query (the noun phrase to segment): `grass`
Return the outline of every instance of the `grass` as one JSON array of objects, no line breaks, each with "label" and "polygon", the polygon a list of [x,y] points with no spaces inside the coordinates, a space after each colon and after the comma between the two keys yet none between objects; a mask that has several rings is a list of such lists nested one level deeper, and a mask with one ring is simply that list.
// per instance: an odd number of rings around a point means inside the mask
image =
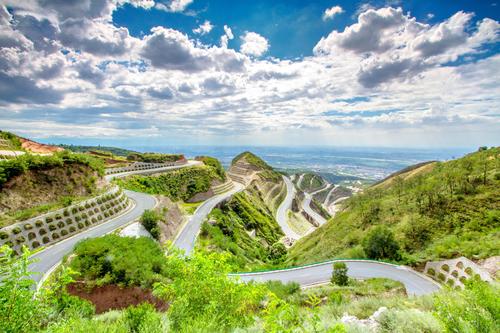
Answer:
[{"label": "grass", "polygon": [[186,214],[191,215],[193,215],[195,211],[203,202],[190,203],[182,202],[180,205]]},{"label": "grass", "polygon": [[300,235],[302,235],[309,230],[312,226],[301,214],[292,212],[293,211],[289,211],[288,214],[288,222],[291,229],[295,232]]},{"label": "grass", "polygon": [[399,178],[386,182],[387,186],[377,186],[349,199],[345,203],[346,209],[320,228],[297,242],[290,250],[288,264],[295,265],[335,258],[361,258],[366,257],[362,247],[363,240],[368,232],[377,225],[384,225],[392,231],[400,247],[402,263],[417,265],[429,260],[454,258],[462,255],[474,259],[479,259],[499,255],[498,240],[500,233],[500,169],[500,148],[493,148],[468,155],[460,159],[447,162],[435,163],[431,171],[426,164],[422,175],[411,169],[412,176],[398,175]]}]

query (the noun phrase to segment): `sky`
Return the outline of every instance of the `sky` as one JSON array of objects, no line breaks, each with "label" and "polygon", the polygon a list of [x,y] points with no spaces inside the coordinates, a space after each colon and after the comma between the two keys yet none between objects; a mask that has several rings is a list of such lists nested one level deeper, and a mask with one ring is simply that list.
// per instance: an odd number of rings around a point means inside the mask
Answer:
[{"label": "sky", "polygon": [[255,0],[251,1],[165,0],[0,0],[0,128],[45,142],[62,143],[149,146],[203,144],[207,145],[348,146],[427,147],[474,147],[500,144],[500,0],[404,1],[393,0],[347,1]]}]

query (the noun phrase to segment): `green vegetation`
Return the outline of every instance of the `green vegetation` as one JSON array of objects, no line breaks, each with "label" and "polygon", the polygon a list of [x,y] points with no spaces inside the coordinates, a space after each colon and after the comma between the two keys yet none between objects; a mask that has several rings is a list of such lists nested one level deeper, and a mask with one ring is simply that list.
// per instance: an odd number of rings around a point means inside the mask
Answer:
[{"label": "green vegetation", "polygon": [[335,262],[333,265],[333,269],[332,273],[331,282],[332,284],[340,286],[344,286],[348,285],[349,279],[347,274],[348,270],[347,265],[343,262]]},{"label": "green vegetation", "polygon": [[131,154],[137,152],[130,150],[121,148],[105,146],[90,146],[70,145],[61,144],[57,146],[77,153],[96,152],[100,152],[107,153],[113,155],[125,157]]},{"label": "green vegetation", "polygon": [[222,165],[218,159],[212,157],[206,156],[199,156],[194,159],[201,161],[206,165],[211,167],[214,168],[217,174],[220,178],[221,180],[225,181],[226,179],[226,174],[224,169]]},{"label": "green vegetation", "polygon": [[390,229],[383,225],[379,225],[372,229],[368,235],[364,238],[363,243],[363,249],[367,257],[371,259],[381,259],[400,260],[399,245],[394,238],[394,235]]},{"label": "green vegetation", "polygon": [[[272,264],[281,262],[286,255],[286,250],[278,246],[272,246],[284,235],[269,209],[265,204],[256,189],[251,188],[244,192],[234,195],[231,200],[218,209],[214,209],[210,215],[210,219],[214,220],[215,224],[204,223],[198,241],[199,247],[208,251],[226,251],[230,253],[230,262],[238,269],[247,269],[257,267],[271,267]],[[255,232],[255,238],[250,234]]]},{"label": "green vegetation", "polygon": [[71,165],[84,165],[89,167],[100,175],[104,175],[104,167],[101,161],[84,154],[75,154],[63,151],[64,152],[57,152],[50,156],[43,156],[26,154],[11,160],[5,161],[0,164],[0,190],[7,181],[28,171],[40,170],[44,170],[56,167],[67,167]]},{"label": "green vegetation", "polygon": [[116,179],[115,182],[122,187],[130,190],[152,194],[159,194],[167,196],[174,201],[181,200],[186,201],[192,198],[194,195],[208,191],[215,180],[222,181],[215,169],[209,166],[198,166],[175,170],[157,175],[149,176],[144,176],[136,175],[121,179]]},{"label": "green vegetation", "polygon": [[321,188],[324,184],[325,183],[322,177],[316,174],[312,173],[305,173],[302,180],[300,184],[300,189],[307,192],[312,192]]},{"label": "green vegetation", "polygon": [[7,146],[5,147],[0,147],[0,149],[9,149],[18,150],[22,151],[22,145],[20,140],[18,136],[12,133],[0,130],[0,138],[6,140],[7,142]]},{"label": "green vegetation", "polygon": [[150,287],[156,282],[164,281],[167,270],[167,265],[161,247],[149,238],[142,237],[138,239],[118,236],[110,234],[100,238],[90,239],[82,241],[75,246],[74,252],[77,256],[70,260],[69,265],[71,269],[80,273],[80,277],[89,285],[95,285],[99,286],[107,284],[117,284],[121,286],[135,286]]},{"label": "green vegetation", "polygon": [[258,169],[267,170],[273,171],[273,168],[270,166],[263,160],[259,157],[248,151],[239,154],[235,157],[233,159],[231,164],[233,165],[234,164],[241,160],[243,160],[249,164],[254,166],[258,168]]},{"label": "green vegetation", "polygon": [[127,160],[137,162],[156,163],[175,162],[184,158],[183,154],[171,154],[149,153],[140,153],[134,152],[127,155]]},{"label": "green vegetation", "polygon": [[[500,228],[500,157],[500,148],[491,148],[470,154],[460,159],[451,161],[424,165],[420,169],[412,169],[410,174],[401,174],[374,187],[368,189],[362,194],[354,196],[346,201],[346,210],[338,214],[326,224],[294,245],[289,252],[289,264],[300,264],[334,258],[363,258],[368,256],[368,241],[365,237],[374,229],[391,231],[394,235],[390,253],[382,253],[382,257],[410,264],[416,264],[431,260],[454,258],[462,255],[467,257],[480,259],[499,254],[498,243]],[[400,247],[399,256],[393,250]],[[385,229],[376,228],[382,224]],[[381,255],[370,254],[373,258]]]},{"label": "green vegetation", "polygon": [[156,212],[152,210],[145,210],[142,215],[140,219],[140,222],[144,227],[151,235],[154,238],[158,240],[160,235],[160,230],[158,224],[158,223],[161,219],[161,216]]}]

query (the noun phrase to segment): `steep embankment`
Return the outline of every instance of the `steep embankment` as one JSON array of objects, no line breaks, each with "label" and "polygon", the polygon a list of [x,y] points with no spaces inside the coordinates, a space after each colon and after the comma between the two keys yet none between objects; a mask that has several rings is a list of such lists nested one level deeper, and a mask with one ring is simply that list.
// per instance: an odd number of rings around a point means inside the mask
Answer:
[{"label": "steep embankment", "polygon": [[344,211],[338,214],[325,225],[300,241],[291,250],[289,256],[289,264],[298,264],[333,258],[358,258],[371,257],[394,260],[415,264],[430,260],[456,257],[462,255],[477,259],[499,254],[498,241],[500,226],[500,148],[493,148],[470,154],[457,160],[421,165],[416,168],[411,168],[385,181],[346,201]]},{"label": "steep embankment", "polygon": [[38,156],[27,154],[0,163],[0,225],[8,225],[18,220],[22,220],[41,213],[67,205],[83,196],[87,196],[96,192],[103,184],[99,181],[103,171],[103,166],[99,161],[88,156],[66,152],[58,152],[51,156]]},{"label": "steep embankment", "polygon": [[280,174],[262,160],[248,151],[235,157],[229,170],[229,176],[235,180],[246,184],[247,186],[244,192],[236,194],[228,201],[213,211],[208,222],[204,223],[198,242],[198,248],[207,251],[228,251],[231,255],[231,260],[236,268],[245,269],[269,265],[283,261],[286,250],[280,241],[283,234],[275,218],[277,208],[286,195],[286,187]]}]

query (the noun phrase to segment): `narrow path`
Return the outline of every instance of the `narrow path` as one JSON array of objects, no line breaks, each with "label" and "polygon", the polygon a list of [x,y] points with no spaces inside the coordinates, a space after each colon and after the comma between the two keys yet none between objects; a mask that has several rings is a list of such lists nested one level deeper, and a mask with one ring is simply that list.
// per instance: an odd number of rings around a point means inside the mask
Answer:
[{"label": "narrow path", "polygon": [[326,223],[327,222],[325,218],[312,209],[310,206],[311,201],[314,194],[323,190],[329,185],[327,183],[326,185],[319,189],[311,193],[304,192],[305,197],[303,201],[302,202],[302,209],[310,216],[320,225],[322,225]]},{"label": "narrow path", "polygon": [[[358,279],[377,278],[386,278],[398,281],[404,284],[408,295],[422,295],[429,294],[436,291],[440,288],[439,284],[407,267],[371,261],[357,260],[342,260],[348,266],[348,275],[352,278]],[[333,261],[294,268],[263,272],[229,274],[232,276],[238,276],[244,281],[248,281],[253,280],[259,282],[263,282],[273,280],[277,280],[284,283],[291,282],[296,282],[303,286],[311,285],[328,282],[331,278]]]},{"label": "narrow path", "polygon": [[188,222],[180,232],[178,236],[174,241],[174,245],[183,250],[184,250],[186,255],[190,255],[194,248],[195,242],[201,227],[203,221],[217,204],[227,199],[236,193],[242,191],[245,187],[241,183],[234,182],[234,188],[229,191],[210,198],[202,203],[195,211]]},{"label": "narrow path", "polygon": [[330,198],[333,193],[334,190],[338,187],[340,186],[338,185],[334,185],[333,187],[328,194],[325,199],[323,203],[323,204],[326,208],[328,204]]},{"label": "narrow path", "polygon": [[288,223],[288,211],[290,210],[295,193],[295,189],[293,184],[289,178],[285,176],[282,176],[285,183],[287,192],[285,198],[278,208],[277,213],[276,219],[282,230],[285,234],[285,236],[296,240],[302,237],[294,232],[290,227]]}]

